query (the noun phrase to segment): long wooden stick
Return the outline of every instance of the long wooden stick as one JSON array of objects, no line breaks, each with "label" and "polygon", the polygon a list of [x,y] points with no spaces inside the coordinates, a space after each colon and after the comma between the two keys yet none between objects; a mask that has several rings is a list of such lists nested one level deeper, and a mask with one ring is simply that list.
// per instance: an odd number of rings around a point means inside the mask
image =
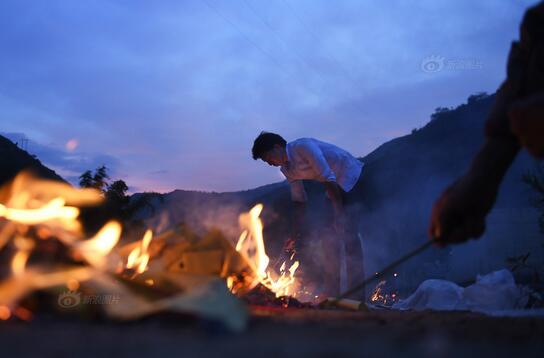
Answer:
[{"label": "long wooden stick", "polygon": [[376,274],[369,277],[342,293],[332,301],[329,301],[330,304],[335,305],[341,300],[364,287],[369,283],[384,276],[392,271],[396,267],[429,248],[432,244],[436,242],[436,238],[435,240],[430,240],[408,253],[391,263]]}]

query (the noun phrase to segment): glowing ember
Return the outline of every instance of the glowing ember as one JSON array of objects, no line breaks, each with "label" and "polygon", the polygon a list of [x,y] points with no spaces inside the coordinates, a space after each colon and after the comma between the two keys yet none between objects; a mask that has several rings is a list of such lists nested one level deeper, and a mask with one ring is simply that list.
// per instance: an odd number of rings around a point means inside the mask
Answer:
[{"label": "glowing ember", "polygon": [[11,316],[11,312],[9,308],[7,306],[3,305],[1,306],[0,307],[0,320],[8,320]]},{"label": "glowing ember", "polygon": [[386,283],[386,281],[380,281],[376,287],[375,287],[373,292],[371,296],[371,302],[380,302],[384,300],[383,293],[382,294],[383,287]]},{"label": "glowing ember", "polygon": [[386,290],[386,286],[387,282],[384,280],[378,283],[370,297],[370,301],[375,304],[379,304],[389,306],[396,302],[398,299],[396,293],[388,293]]},{"label": "glowing ember", "polygon": [[[245,257],[253,269],[255,276],[249,285],[250,289],[260,283],[276,294],[276,297],[285,296],[294,294],[294,288],[297,283],[295,277],[295,273],[299,265],[299,261],[295,261],[286,271],[287,262],[282,263],[279,275],[269,268],[268,269],[269,258],[266,254],[263,235],[263,225],[259,216],[263,209],[263,204],[257,204],[247,213],[241,214],[239,219],[240,225],[244,230],[240,236],[237,244],[236,249],[241,255]],[[231,291],[234,287],[234,276],[227,278],[227,285]]]}]

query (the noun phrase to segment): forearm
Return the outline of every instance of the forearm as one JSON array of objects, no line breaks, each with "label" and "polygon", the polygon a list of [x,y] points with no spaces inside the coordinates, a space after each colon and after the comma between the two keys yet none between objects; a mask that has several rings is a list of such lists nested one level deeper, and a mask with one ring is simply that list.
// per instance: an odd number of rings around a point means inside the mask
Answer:
[{"label": "forearm", "polygon": [[486,138],[486,140],[474,159],[470,167],[467,177],[476,184],[476,187],[491,186],[498,188],[505,174],[519,151],[520,147],[518,143],[508,138],[496,137]]},{"label": "forearm", "polygon": [[294,201],[293,204],[293,211],[292,232],[292,236],[296,237],[301,235],[303,230],[306,205],[305,202],[298,202]]},{"label": "forearm", "polygon": [[343,202],[341,190],[337,183],[333,182],[325,182],[325,184],[326,190],[331,201],[335,214],[342,214],[343,212]]}]

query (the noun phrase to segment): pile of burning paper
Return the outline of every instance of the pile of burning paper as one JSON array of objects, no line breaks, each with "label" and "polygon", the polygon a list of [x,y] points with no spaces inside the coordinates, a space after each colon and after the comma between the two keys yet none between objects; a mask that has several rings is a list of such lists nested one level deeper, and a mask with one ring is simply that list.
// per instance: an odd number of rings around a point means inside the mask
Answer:
[{"label": "pile of burning paper", "polygon": [[[99,306],[100,313],[117,320],[133,320],[159,312],[177,312],[220,321],[233,331],[245,328],[248,316],[245,304],[234,295],[245,295],[256,288],[265,289],[277,297],[295,294],[298,283],[295,276],[299,261],[284,262],[278,274],[268,267],[269,258],[266,254],[262,232],[262,223],[259,216],[263,208],[261,204],[240,216],[241,235],[235,246],[217,230],[200,237],[182,224],[156,237],[148,230],[141,240],[123,246],[119,245],[123,229],[121,223],[113,220],[106,223],[94,235],[86,235],[80,218],[81,208],[99,204],[104,196],[94,189],[76,189],[64,183],[37,179],[26,173],[20,173],[11,183],[0,190],[0,256],[4,265],[0,266],[0,319],[6,320],[14,316],[28,321],[44,304],[43,297],[47,298],[48,308],[60,312],[77,309],[81,311]],[[31,298],[39,294],[40,300]]]}]

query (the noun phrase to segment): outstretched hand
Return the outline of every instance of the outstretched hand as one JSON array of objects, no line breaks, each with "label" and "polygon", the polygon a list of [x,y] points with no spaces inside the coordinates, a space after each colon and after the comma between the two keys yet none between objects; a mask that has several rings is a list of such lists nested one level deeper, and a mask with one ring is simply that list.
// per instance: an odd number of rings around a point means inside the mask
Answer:
[{"label": "outstretched hand", "polygon": [[497,186],[493,183],[488,183],[484,185],[478,185],[469,174],[461,178],[445,190],[433,206],[429,231],[429,235],[431,239],[436,240],[439,246],[443,246],[454,243],[461,243],[471,239],[476,239],[483,235],[485,228],[485,220],[486,216],[491,209],[495,200],[497,192]]}]

